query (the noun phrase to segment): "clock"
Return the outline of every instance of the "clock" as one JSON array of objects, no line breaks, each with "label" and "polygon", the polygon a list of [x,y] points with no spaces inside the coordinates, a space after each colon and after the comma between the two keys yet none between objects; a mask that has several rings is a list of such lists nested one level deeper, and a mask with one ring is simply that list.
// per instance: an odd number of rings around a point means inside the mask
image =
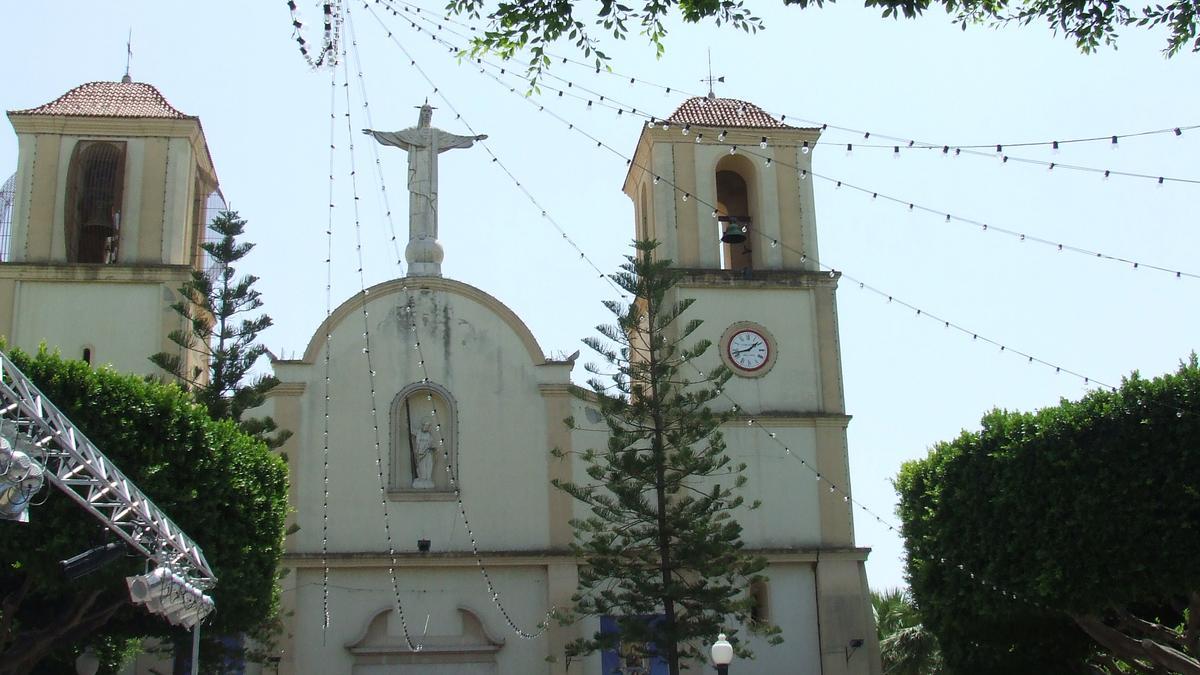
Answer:
[{"label": "clock", "polygon": [[769,370],[775,359],[776,352],[774,340],[762,326],[748,322],[740,322],[730,327],[722,338],[720,345],[723,359],[734,373],[746,377],[754,377],[763,375]]}]

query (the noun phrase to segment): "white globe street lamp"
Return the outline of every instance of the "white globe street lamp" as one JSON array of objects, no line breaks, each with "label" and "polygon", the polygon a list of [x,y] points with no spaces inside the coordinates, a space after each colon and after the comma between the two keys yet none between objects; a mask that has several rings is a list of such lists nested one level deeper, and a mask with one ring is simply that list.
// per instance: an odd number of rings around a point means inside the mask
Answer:
[{"label": "white globe street lamp", "polygon": [[717,670],[720,675],[727,675],[729,671],[729,665],[732,661],[733,657],[733,646],[727,641],[725,633],[721,633],[711,648],[711,654],[712,660]]},{"label": "white globe street lamp", "polygon": [[77,658],[75,662],[76,672],[80,675],[96,675],[100,666],[100,660],[97,655],[92,646],[88,646]]}]

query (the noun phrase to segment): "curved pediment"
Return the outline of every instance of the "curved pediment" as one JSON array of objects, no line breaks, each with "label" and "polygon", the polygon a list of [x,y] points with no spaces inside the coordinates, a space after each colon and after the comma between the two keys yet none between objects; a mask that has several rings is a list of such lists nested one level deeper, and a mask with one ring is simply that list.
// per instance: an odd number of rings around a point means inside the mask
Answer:
[{"label": "curved pediment", "polygon": [[513,330],[523,344],[533,364],[540,365],[546,362],[544,353],[526,324],[509,308],[493,296],[469,284],[439,277],[407,277],[383,282],[368,289],[365,293],[359,292],[338,306],[315,331],[304,353],[303,362],[315,363],[320,349],[325,343],[324,336],[353,313],[359,312],[367,298],[376,299],[384,296],[423,290],[443,292],[470,299],[489,309]]},{"label": "curved pediment", "polygon": [[420,646],[420,650],[411,649],[403,634],[395,634],[389,630],[389,617],[393,611],[391,607],[381,608],[367,621],[356,639],[346,643],[345,648],[355,655],[356,662],[376,660],[380,657],[390,657],[389,662],[412,662],[402,657],[420,657],[423,662],[443,662],[447,663],[493,661],[496,654],[506,641],[489,630],[477,613],[470,608],[460,605],[457,609],[463,630],[458,635],[419,635],[413,623],[408,624],[414,642]]}]

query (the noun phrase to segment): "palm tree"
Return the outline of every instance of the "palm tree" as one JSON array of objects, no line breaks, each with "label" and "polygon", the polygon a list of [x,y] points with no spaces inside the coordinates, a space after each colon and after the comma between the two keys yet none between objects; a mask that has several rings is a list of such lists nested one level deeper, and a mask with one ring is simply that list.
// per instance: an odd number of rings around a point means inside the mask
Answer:
[{"label": "palm tree", "polygon": [[939,675],[943,672],[940,651],[935,637],[924,628],[919,610],[907,589],[890,589],[882,591],[871,590],[872,605],[876,622],[884,675]]}]

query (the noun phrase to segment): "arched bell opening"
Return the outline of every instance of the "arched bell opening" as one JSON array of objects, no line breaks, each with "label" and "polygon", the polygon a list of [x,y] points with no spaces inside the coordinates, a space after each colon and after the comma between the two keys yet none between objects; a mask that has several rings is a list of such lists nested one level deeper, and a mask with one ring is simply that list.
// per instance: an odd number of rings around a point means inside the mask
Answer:
[{"label": "arched bell opening", "polygon": [[753,186],[754,172],[748,161],[739,156],[730,156],[718,163],[715,178],[716,183],[718,235],[720,243],[722,269],[745,270],[754,269],[754,250],[757,238],[754,229],[754,213],[752,207],[754,200]]},{"label": "arched bell opening", "polygon": [[69,170],[69,180],[66,198],[66,253],[68,262],[87,263],[112,263],[117,261],[124,178],[125,143],[86,141],[78,144],[73,153]]}]

